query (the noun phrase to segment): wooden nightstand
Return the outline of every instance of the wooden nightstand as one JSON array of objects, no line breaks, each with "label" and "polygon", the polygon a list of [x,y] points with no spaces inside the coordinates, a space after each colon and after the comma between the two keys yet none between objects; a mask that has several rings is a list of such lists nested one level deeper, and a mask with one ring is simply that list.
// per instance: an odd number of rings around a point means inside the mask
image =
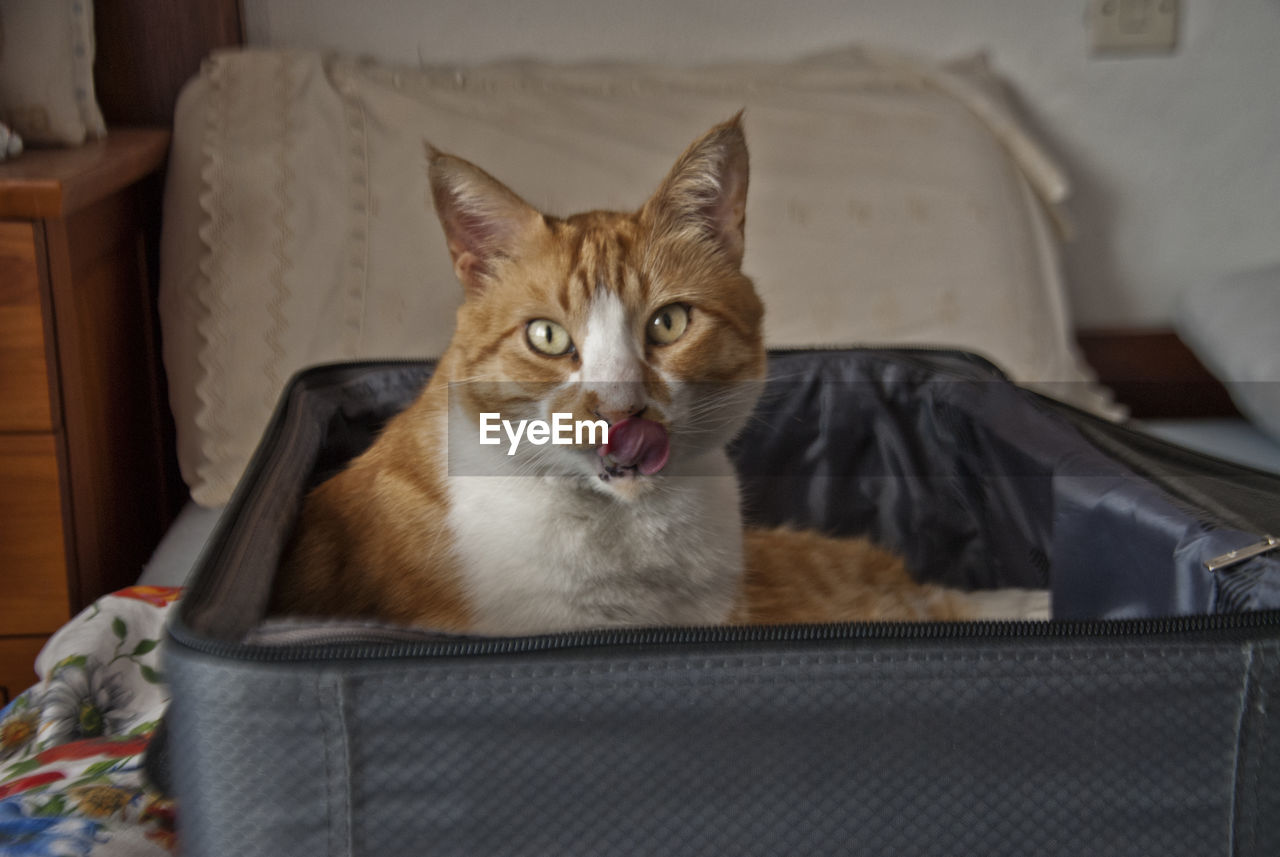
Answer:
[{"label": "wooden nightstand", "polygon": [[173,487],[166,441],[168,416],[158,358],[154,279],[162,169],[170,136],[166,130],[114,129],[106,140],[71,149],[31,151],[0,165],[0,699],[14,695],[33,682],[32,660],[48,635],[100,594],[133,583],[172,515]]}]

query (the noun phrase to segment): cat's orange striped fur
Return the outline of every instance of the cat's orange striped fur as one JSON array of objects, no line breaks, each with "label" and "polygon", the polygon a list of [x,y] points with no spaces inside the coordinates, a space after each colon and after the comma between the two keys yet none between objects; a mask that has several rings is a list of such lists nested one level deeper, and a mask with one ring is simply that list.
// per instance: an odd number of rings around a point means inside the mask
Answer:
[{"label": "cat's orange striped fur", "polygon": [[[808,532],[742,530],[735,477],[722,450],[748,419],[765,367],[761,302],[741,269],[748,169],[740,118],[715,127],[685,151],[654,196],[636,213],[596,211],[561,219],[543,215],[479,168],[429,148],[429,182],[464,296],[454,337],[421,397],[388,426],[371,449],[308,497],[294,541],[281,567],[274,598],[276,612],[370,617],[444,630],[510,634],[617,625],[813,622],[848,620],[948,619],[1047,612],[1046,595],[1015,592],[973,594],[915,583],[899,558],[861,539],[835,539]],[[611,447],[527,447],[517,455],[477,444],[480,414],[543,419],[555,412],[611,423]]]}]

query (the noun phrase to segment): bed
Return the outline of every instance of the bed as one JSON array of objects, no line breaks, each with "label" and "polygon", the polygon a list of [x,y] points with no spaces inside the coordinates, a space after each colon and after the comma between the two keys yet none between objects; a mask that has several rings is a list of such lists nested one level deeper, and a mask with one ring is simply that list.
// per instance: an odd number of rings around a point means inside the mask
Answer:
[{"label": "bed", "polygon": [[[158,312],[175,432],[169,436],[189,497],[132,588],[103,596],[52,638],[36,665],[42,681],[0,713],[0,853],[159,854],[176,849],[175,807],[146,783],[140,764],[166,701],[159,641],[164,619],[227,502],[288,377],[306,366],[341,360],[433,356],[445,345],[459,296],[423,188],[422,139],[482,163],[534,202],[556,211],[637,204],[666,162],[699,130],[745,106],[754,162],[747,263],[770,308],[767,334],[770,345],[943,344],[985,354],[1020,383],[1114,419],[1131,413],[1157,434],[1280,472],[1280,451],[1251,405],[1248,422],[1203,363],[1217,359],[1202,347],[1197,358],[1171,331],[1077,332],[1071,322],[1059,247],[1069,224],[1070,179],[1020,114],[1003,81],[984,55],[943,62],[876,47],[854,46],[783,62],[747,61],[696,67],[648,64],[505,62],[471,66],[403,66],[305,50],[243,49],[237,3],[177,4],[156,16],[134,3],[104,4],[98,21],[100,95],[109,119],[174,125],[163,214]],[[849,270],[863,272],[858,295],[846,291]],[[1231,378],[1232,363],[1213,367]]]}]

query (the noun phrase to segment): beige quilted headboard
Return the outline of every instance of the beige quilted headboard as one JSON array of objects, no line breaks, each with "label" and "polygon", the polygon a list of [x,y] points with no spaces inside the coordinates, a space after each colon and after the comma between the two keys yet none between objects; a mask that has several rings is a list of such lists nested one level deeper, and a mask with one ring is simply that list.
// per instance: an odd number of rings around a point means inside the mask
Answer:
[{"label": "beige quilted headboard", "polygon": [[979,60],[941,67],[894,55],[852,49],[786,64],[750,63],[683,69],[646,65],[501,64],[467,69],[399,69],[303,52],[249,51],[217,54],[186,90],[178,106],[165,216],[161,302],[165,355],[184,477],[201,505],[225,504],[289,375],[310,364],[350,359],[436,355],[446,345],[460,295],[427,193],[423,140],[473,160],[550,213],[640,206],[684,146],[704,129],[745,107],[752,166],[746,264],[767,304],[767,341],[772,345],[915,343],[956,346],[984,353],[1021,381],[1047,383],[1087,406],[1100,404],[1072,348],[1050,211],[1068,194],[1067,183],[1005,104],[999,85]]}]

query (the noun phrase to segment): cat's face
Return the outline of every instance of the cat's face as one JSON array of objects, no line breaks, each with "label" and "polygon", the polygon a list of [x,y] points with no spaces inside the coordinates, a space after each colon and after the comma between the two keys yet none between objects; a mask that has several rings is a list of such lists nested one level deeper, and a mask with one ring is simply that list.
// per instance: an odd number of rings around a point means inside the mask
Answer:
[{"label": "cat's face", "polygon": [[[591,212],[559,220],[537,212],[488,175],[464,161],[431,151],[432,189],[458,276],[467,294],[447,357],[451,376],[451,406],[466,413],[479,429],[483,414],[499,414],[507,421],[564,419],[565,425],[602,420],[610,424],[610,443],[545,444],[522,443],[510,459],[530,473],[574,474],[602,491],[628,499],[649,491],[667,475],[696,473],[699,457],[728,443],[744,425],[756,401],[765,361],[761,330],[763,309],[750,280],[741,271],[748,156],[737,119],[715,128],[686,151],[654,197],[635,213]],[[511,447],[506,434],[492,452],[504,456]]]}]

